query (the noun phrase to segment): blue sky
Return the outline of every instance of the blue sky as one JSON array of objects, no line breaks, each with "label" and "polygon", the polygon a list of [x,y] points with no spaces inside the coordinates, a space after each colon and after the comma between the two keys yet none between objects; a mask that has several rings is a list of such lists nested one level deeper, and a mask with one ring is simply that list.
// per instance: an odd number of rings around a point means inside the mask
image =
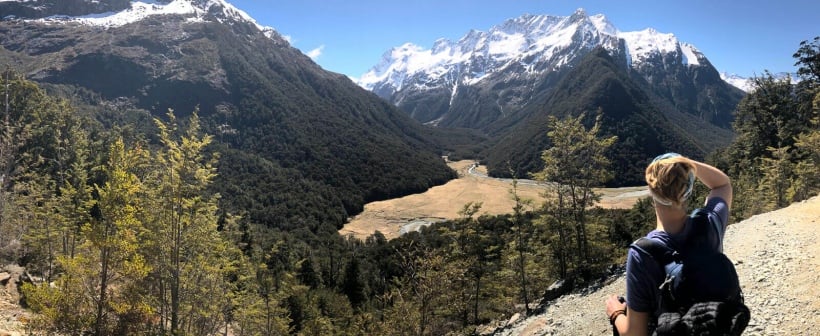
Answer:
[{"label": "blue sky", "polygon": [[262,25],[270,26],[291,39],[291,44],[310,56],[325,69],[357,78],[379,62],[383,53],[393,47],[409,42],[429,49],[437,38],[457,40],[471,29],[486,31],[493,26],[526,13],[569,16],[578,8],[584,8],[589,15],[604,14],[621,31],[641,30],[650,27],[664,33],[673,33],[681,41],[691,43],[707,56],[718,70],[749,77],[767,70],[774,72],[795,71],[792,55],[798,48],[799,42],[820,35],[820,0],[758,0],[736,1],[723,0],[653,1],[616,1],[612,0],[590,1],[506,0],[283,0],[266,1],[252,0],[227,0],[248,13]]}]

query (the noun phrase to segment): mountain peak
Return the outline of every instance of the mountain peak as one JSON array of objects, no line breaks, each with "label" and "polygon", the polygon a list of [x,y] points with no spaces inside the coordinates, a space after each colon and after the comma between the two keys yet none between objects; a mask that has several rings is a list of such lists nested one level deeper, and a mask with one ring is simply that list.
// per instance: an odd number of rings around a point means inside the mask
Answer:
[{"label": "mountain peak", "polygon": [[575,10],[575,12],[569,17],[571,22],[572,20],[573,22],[583,20],[587,18],[587,12],[584,8],[579,8]]}]

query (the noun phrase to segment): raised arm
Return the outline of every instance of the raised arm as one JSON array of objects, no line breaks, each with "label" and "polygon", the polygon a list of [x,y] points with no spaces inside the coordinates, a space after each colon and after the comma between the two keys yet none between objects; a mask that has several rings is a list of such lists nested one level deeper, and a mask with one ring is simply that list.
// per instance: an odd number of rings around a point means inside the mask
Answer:
[{"label": "raised arm", "polygon": [[710,189],[710,192],[706,199],[706,203],[710,198],[719,197],[725,200],[727,206],[731,207],[733,192],[730,179],[724,172],[708,164],[699,161],[691,160],[696,168],[696,177]]}]

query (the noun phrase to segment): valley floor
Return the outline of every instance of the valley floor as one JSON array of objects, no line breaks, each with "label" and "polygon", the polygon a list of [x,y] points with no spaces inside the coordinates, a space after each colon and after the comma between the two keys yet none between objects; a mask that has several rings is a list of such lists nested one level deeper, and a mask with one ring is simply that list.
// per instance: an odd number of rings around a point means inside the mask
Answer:
[{"label": "valley floor", "polygon": [[[487,213],[492,215],[512,213],[514,202],[510,194],[511,180],[486,177],[486,167],[478,166],[473,169],[474,161],[465,160],[447,163],[459,173],[459,178],[451,181],[444,185],[434,187],[423,193],[411,195],[400,198],[366,204],[363,212],[353,218],[338,232],[342,235],[352,235],[363,240],[378,230],[389,239],[395,238],[405,231],[414,229],[433,222],[459,218],[458,212],[469,202],[483,203],[479,214]],[[645,185],[638,187],[596,189],[603,196],[599,206],[606,208],[630,208],[639,199],[648,195]],[[543,198],[540,194],[544,192],[545,187],[528,180],[520,180],[518,187],[519,196],[532,200],[536,206],[542,202]]]}]

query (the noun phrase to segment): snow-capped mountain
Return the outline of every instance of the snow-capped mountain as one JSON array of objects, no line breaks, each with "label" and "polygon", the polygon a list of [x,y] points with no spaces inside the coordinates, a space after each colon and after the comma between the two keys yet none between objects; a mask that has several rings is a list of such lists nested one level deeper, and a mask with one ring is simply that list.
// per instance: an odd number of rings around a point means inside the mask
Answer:
[{"label": "snow-capped mountain", "polygon": [[[491,122],[526,104],[532,97],[548,90],[564,70],[572,67],[593,49],[603,47],[626,68],[631,70],[651,86],[662,91],[673,82],[684,82],[678,86],[697,91],[714,91],[704,88],[704,84],[712,85],[721,78],[703,54],[693,45],[680,41],[672,34],[659,32],[651,28],[632,32],[621,32],[601,14],[589,16],[582,8],[569,16],[527,15],[508,20],[486,32],[472,30],[458,41],[438,40],[430,50],[409,43],[386,52],[379,64],[360,77],[358,84],[399,106],[420,121],[437,125],[481,128],[488,125],[457,122],[454,109],[463,93],[471,94],[466,99],[476,100],[475,95],[493,98],[486,102],[496,106],[493,112],[483,106],[481,114],[497,114],[481,120]],[[697,111],[700,100],[689,93],[665,92],[673,105],[691,105],[690,114],[703,114],[709,120],[716,109],[708,107],[709,112]],[[719,125],[728,126],[728,120],[719,120]]]},{"label": "snow-capped mountain", "polygon": [[273,34],[273,28],[260,25],[251,16],[224,0],[139,0],[135,1],[111,0],[1,0],[0,4],[0,11],[4,19],[21,19],[28,22],[37,22],[61,24],[68,23],[77,23],[86,25],[106,27],[117,27],[140,21],[152,16],[173,15],[185,16],[191,22],[213,21],[225,23],[243,22],[251,24],[267,34]]},{"label": "snow-capped mountain", "polygon": [[[412,83],[424,88],[441,80],[469,85],[474,84],[513,65],[522,65],[525,72],[529,74],[553,70],[569,63],[576,55],[563,51],[569,47],[588,50],[601,44],[615,50],[619,40],[612,34],[617,31],[601,14],[588,18],[583,10],[578,10],[570,17],[527,15],[512,19],[492,28],[487,32],[472,30],[457,42],[444,39],[437,40],[431,49],[426,50],[409,42],[384,54],[380,63],[360,77],[359,84],[370,90],[387,86],[397,91]],[[536,66],[540,63],[550,63],[553,67]],[[412,81],[418,78],[425,78],[426,82]]]},{"label": "snow-capped mountain", "polygon": [[[745,77],[732,73],[721,72],[721,78],[728,83],[746,92],[751,92],[754,87],[754,77]],[[794,85],[800,81],[800,77],[796,73],[782,72],[774,73],[774,74],[766,72],[763,76],[772,76],[776,80],[787,80]]]},{"label": "snow-capped mountain", "polygon": [[[410,42],[385,53],[379,64],[360,77],[359,84],[370,90],[386,84],[400,91],[409,79],[422,74],[432,80],[452,75],[456,70],[462,84],[473,84],[494,73],[503,71],[506,67],[524,60],[529,66],[527,71],[552,71],[570,63],[579,50],[566,50],[572,45],[584,51],[599,46],[617,52],[621,46],[619,40],[624,39],[627,55],[626,63],[636,68],[656,55],[678,53],[683,64],[697,66],[704,57],[693,45],[681,42],[672,34],[661,33],[651,28],[633,32],[620,32],[602,14],[587,16],[583,9],[579,9],[572,16],[566,17],[546,15],[525,15],[507,21],[484,32],[473,30],[456,42],[444,39],[437,40],[431,49],[424,49]],[[539,68],[533,67],[537,62],[550,62],[553,67]]]},{"label": "snow-capped mountain", "polygon": [[732,85],[746,92],[750,92],[752,85],[751,79],[737,75],[738,74],[722,72],[721,71],[720,75],[723,80]]}]

